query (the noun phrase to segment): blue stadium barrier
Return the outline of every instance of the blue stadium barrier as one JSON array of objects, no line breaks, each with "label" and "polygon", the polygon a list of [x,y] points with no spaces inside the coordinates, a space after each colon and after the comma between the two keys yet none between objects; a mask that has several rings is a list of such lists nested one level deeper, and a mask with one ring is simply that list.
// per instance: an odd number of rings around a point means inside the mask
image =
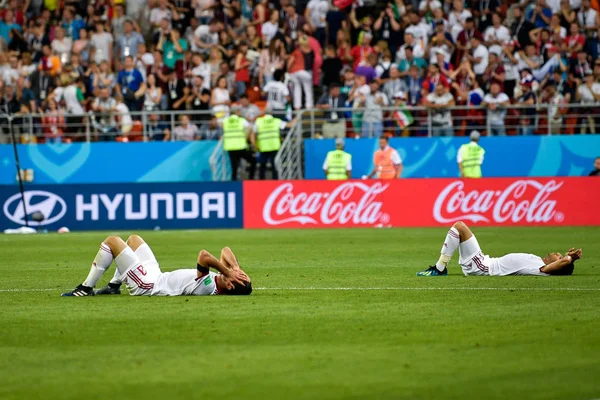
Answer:
[{"label": "blue stadium barrier", "polygon": [[[484,177],[529,177],[576,176],[587,175],[593,168],[594,158],[600,156],[600,134],[587,136],[537,136],[515,137],[482,137],[480,143],[486,152],[482,169]],[[390,145],[398,150],[404,164],[403,177],[419,178],[434,177],[457,177],[459,172],[456,157],[459,147],[470,140],[465,137],[459,138],[391,138]],[[373,167],[373,153],[378,147],[378,139],[346,139],[346,151],[352,154],[353,170],[352,174],[355,179],[372,172]],[[334,139],[310,139],[305,141],[305,179],[325,179],[322,168],[327,152],[335,148]]]},{"label": "blue stadium barrier", "polygon": [[[241,182],[206,182],[204,183],[154,183],[120,184],[46,185],[28,185],[25,192],[25,201],[26,209],[31,221],[31,215],[36,212],[41,212],[45,217],[44,222],[29,224],[35,228],[54,230],[64,226],[72,230],[115,230],[154,229],[158,227],[164,229],[243,228],[242,186]],[[0,186],[0,230],[23,226],[25,221],[22,203],[18,185]]]},{"label": "blue stadium barrier", "polygon": [[[117,143],[87,143],[18,145],[21,169],[34,169],[34,180],[36,184],[69,183],[172,182],[211,181],[212,175],[208,159],[219,141],[181,142]],[[0,145],[0,184],[15,184],[16,172],[12,145]]]}]

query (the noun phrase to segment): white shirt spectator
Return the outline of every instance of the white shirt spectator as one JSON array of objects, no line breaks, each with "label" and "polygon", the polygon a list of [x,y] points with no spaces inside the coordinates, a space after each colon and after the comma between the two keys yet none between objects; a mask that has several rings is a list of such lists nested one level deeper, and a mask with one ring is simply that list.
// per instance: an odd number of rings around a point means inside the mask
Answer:
[{"label": "white shirt spectator", "polygon": [[54,93],[56,102],[60,102],[64,98],[67,112],[77,115],[84,115],[85,111],[78,99],[77,95],[78,87],[74,84],[65,88],[61,87],[55,89]]},{"label": "white shirt spectator", "polygon": [[[521,53],[515,53],[515,58],[518,62],[516,66],[519,72],[525,69],[531,69],[524,59],[521,55]],[[541,55],[534,55],[536,56],[529,57],[528,56],[529,60],[540,65],[538,68],[542,66],[542,62],[543,60]]]},{"label": "white shirt spectator", "polygon": [[[507,111],[505,107],[499,106],[494,110],[488,109],[488,117],[491,125],[504,125],[504,121]],[[495,97],[490,93],[486,94],[483,100],[486,104],[498,104],[509,102],[509,98],[506,94],[501,92]]]},{"label": "white shirt spectator", "polygon": [[270,43],[270,42],[276,34],[278,30],[278,26],[268,21],[262,25],[261,32],[263,36],[266,43]]},{"label": "white shirt spectator", "polygon": [[[425,54],[424,48],[423,48],[421,40],[415,40],[413,43],[412,47],[413,51],[413,54],[415,58],[423,58]],[[400,47],[396,54],[396,62],[398,63],[401,61],[406,59],[406,56],[405,49],[407,45],[405,44]]]},{"label": "white shirt spectator", "polygon": [[[216,87],[213,91],[215,102],[224,102],[231,99],[230,98],[229,90]],[[219,119],[229,115],[229,111],[230,109],[228,105],[221,104],[216,106],[212,107],[213,112]]]},{"label": "white shirt spectator", "polygon": [[201,76],[203,79],[203,83],[202,88],[210,90],[211,86],[211,70],[210,65],[206,63],[203,63],[198,66],[194,67],[192,70],[192,74],[195,76]]},{"label": "white shirt spectator", "polygon": [[[579,22],[580,27],[591,27],[595,26],[595,24],[597,13],[593,8],[588,9],[590,10],[584,11],[582,8],[577,14],[577,18]],[[596,31],[592,34],[596,37]]]},{"label": "white shirt spectator", "polygon": [[[501,24],[498,29],[493,26],[488,27],[485,31],[484,36],[484,41],[496,40],[500,40],[504,44],[508,43],[511,39],[511,34],[508,28]],[[491,52],[497,52],[502,53],[502,45],[491,45],[488,50]]]},{"label": "white shirt spectator", "polygon": [[3,70],[2,74],[2,78],[5,84],[8,85],[14,85],[16,81],[19,77],[21,72],[17,69],[13,69],[13,68],[8,67]]},{"label": "white shirt spectator", "polygon": [[263,90],[266,94],[267,99],[267,103],[266,108],[269,110],[283,110],[286,108],[287,98],[290,96],[289,87],[282,82],[274,81],[270,81],[264,86]]},{"label": "white shirt spectator", "polygon": [[467,9],[463,9],[460,13],[453,11],[449,13],[448,19],[448,23],[452,31],[458,25],[459,33],[463,30],[463,24],[466,22],[467,18],[472,17],[472,13]]},{"label": "white shirt spectator", "polygon": [[70,60],[69,59],[72,47],[72,39],[69,37],[65,37],[61,40],[54,39],[51,44],[51,47],[54,52],[58,53],[59,58],[61,58],[61,62],[66,63]]},{"label": "white shirt spectator", "polygon": [[590,89],[587,85],[583,84],[579,85],[577,89],[577,93],[581,96],[581,104],[590,104],[597,103],[593,94],[600,95],[600,83],[595,82]]},{"label": "white shirt spectator", "polygon": [[164,10],[159,7],[155,7],[157,8],[152,9],[150,15],[150,22],[154,25],[158,25],[162,19],[167,18],[170,22],[172,19],[172,13],[170,9],[166,7]]},{"label": "white shirt spectator", "polygon": [[120,123],[123,130],[127,127],[131,127],[133,125],[133,121],[130,112],[129,108],[123,103],[119,103],[115,106],[116,110],[119,114],[120,119]]},{"label": "white shirt spectator", "polygon": [[306,8],[310,10],[310,23],[316,28],[324,28],[327,26],[326,21],[326,16],[328,12],[329,8],[329,2],[326,0],[310,0],[307,5]]},{"label": "white shirt spectator", "polygon": [[546,3],[548,7],[552,9],[552,14],[560,14],[560,0],[546,0]]},{"label": "white shirt spectator", "polygon": [[489,53],[487,48],[481,43],[473,52],[473,58],[480,58],[480,62],[473,66],[473,72],[477,75],[482,75],[485,71],[488,65],[489,61]]},{"label": "white shirt spectator", "polygon": [[[509,80],[510,81],[519,79],[519,73],[518,64],[513,64],[513,62],[504,54],[502,54],[502,60],[503,66],[505,70],[505,80]],[[513,94],[508,94],[511,95]]]},{"label": "white shirt spectator", "polygon": [[426,11],[427,7],[427,3],[429,2],[429,6],[430,10],[433,10],[441,8],[442,6],[441,2],[438,0],[421,0],[419,6],[419,11],[423,12]]},{"label": "white shirt spectator", "polygon": [[415,25],[411,25],[406,28],[404,32],[412,33],[415,39],[423,41],[425,47],[427,46],[428,40],[429,35],[432,30],[432,26],[421,20],[420,24]]},{"label": "white shirt spectator", "polygon": [[555,93],[549,103],[550,104],[549,111],[549,115],[551,122],[558,123],[562,121],[563,115],[558,110],[565,105],[565,100],[563,95],[559,93]]},{"label": "white shirt spectator", "polygon": [[111,34],[107,32],[102,32],[101,34],[95,33],[91,37],[90,42],[95,49],[95,61],[98,65],[103,61],[113,61],[109,60],[110,50],[113,45],[113,38]]},{"label": "white shirt spectator", "polygon": [[208,25],[200,25],[195,30],[194,34],[202,43],[207,44],[219,44],[219,37],[218,33],[211,33]]},{"label": "white shirt spectator", "polygon": [[198,127],[194,124],[188,123],[186,127],[182,125],[175,127],[174,132],[174,140],[185,141],[194,141],[199,132]]},{"label": "white shirt spectator", "polygon": [[[445,109],[438,109],[432,110],[432,121],[435,126],[453,126],[452,118],[450,108]],[[436,104],[444,105],[450,102],[455,99],[449,91],[440,96],[439,96],[434,92],[427,95],[427,101],[431,103]]]}]

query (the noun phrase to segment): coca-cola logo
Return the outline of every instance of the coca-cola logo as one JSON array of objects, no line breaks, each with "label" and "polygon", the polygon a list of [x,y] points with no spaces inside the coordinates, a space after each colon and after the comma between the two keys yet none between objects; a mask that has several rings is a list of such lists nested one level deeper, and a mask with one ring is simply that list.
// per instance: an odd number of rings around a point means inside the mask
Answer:
[{"label": "coca-cola logo", "polygon": [[455,181],[442,190],[435,202],[433,212],[435,220],[440,223],[449,223],[464,220],[475,222],[491,222],[502,223],[508,221],[516,223],[522,221],[530,223],[546,223],[552,221],[562,222],[564,215],[555,210],[556,204],[555,200],[550,199],[551,194],[559,189],[564,183],[551,180],[544,184],[534,180],[517,180],[503,190],[464,191],[464,181]]},{"label": "coca-cola logo", "polygon": [[279,225],[294,222],[302,224],[322,224],[329,225],[336,224],[371,225],[389,222],[389,215],[381,212],[383,201],[376,201],[378,195],[386,191],[389,185],[378,182],[369,184],[361,182],[348,182],[342,183],[331,191],[325,192],[302,192],[294,193],[294,184],[290,182],[279,185],[270,195],[263,206],[263,220],[270,225]]}]

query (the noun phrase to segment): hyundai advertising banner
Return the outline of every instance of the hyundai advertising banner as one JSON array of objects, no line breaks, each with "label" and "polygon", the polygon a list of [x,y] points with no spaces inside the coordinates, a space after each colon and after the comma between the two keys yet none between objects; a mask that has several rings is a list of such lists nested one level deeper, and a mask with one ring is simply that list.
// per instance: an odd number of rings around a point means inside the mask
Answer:
[{"label": "hyundai advertising banner", "polygon": [[[155,229],[243,228],[242,205],[242,185],[238,182],[208,182],[206,183],[161,183],[70,185],[26,185],[24,208],[18,185],[0,186],[0,203],[2,210],[0,217],[0,229],[15,228],[25,225],[25,209],[29,217],[30,225],[35,228],[54,230],[64,226],[72,230]],[[40,222],[33,222],[30,217],[37,212],[43,213],[44,219]]]},{"label": "hyundai advertising banner", "polygon": [[331,227],[412,227],[447,226],[460,220],[477,225],[499,226],[524,225],[552,226],[559,225],[600,225],[600,215],[597,204],[600,194],[600,179],[591,177],[581,178],[553,178],[527,179],[503,178],[473,179],[417,179],[342,181],[292,181],[244,182],[244,228],[308,228]]}]

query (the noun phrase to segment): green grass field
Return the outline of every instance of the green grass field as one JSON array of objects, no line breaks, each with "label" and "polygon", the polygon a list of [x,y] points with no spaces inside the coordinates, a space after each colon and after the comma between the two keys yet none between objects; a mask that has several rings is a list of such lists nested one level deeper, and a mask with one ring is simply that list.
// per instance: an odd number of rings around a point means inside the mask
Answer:
[{"label": "green grass field", "polygon": [[[378,399],[592,399],[600,397],[600,228],[481,228],[474,230],[485,252],[494,255],[521,251],[541,254],[578,245],[585,251],[572,277],[463,277],[454,257],[449,277],[417,278],[415,273],[436,261],[446,229],[397,229],[229,231],[169,231],[140,233],[153,248],[163,270],[195,266],[196,253],[203,248],[216,253],[226,244],[233,248],[256,288],[251,297],[174,297],[170,298],[117,296],[62,299],[58,294],[82,282],[105,233],[74,233],[66,235],[0,236],[0,399]],[[98,285],[104,285],[112,274],[113,268]]]}]

